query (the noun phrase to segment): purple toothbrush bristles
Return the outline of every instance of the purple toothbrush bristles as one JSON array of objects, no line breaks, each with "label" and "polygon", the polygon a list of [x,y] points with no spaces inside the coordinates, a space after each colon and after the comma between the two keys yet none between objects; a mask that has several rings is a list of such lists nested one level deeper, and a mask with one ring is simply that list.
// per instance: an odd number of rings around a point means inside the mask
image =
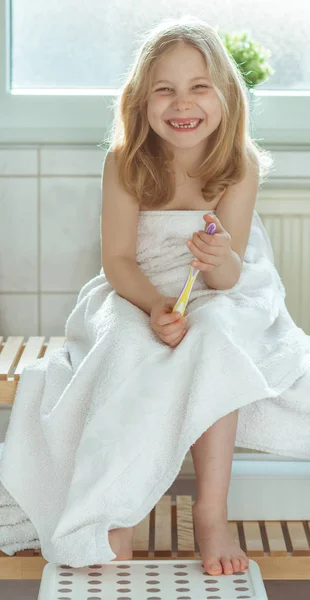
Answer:
[{"label": "purple toothbrush bristles", "polygon": [[[209,224],[206,230],[206,233],[211,234],[211,235],[215,233],[216,229],[216,224],[212,222],[212,223]],[[193,276],[195,275],[198,270],[197,268],[194,268],[193,272]],[[184,286],[185,287],[186,283]]]},{"label": "purple toothbrush bristles", "polygon": [[207,228],[206,231],[207,234],[213,234],[216,230],[216,224],[214,223],[210,223]]}]

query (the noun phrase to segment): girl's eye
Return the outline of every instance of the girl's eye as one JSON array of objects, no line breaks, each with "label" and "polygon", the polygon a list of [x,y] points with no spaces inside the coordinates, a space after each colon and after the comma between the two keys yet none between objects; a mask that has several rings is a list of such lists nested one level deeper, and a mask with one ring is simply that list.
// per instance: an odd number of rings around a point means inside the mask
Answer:
[{"label": "girl's eye", "polygon": [[[171,91],[171,88],[166,87],[164,88],[160,88],[154,91],[156,91],[156,92],[160,91],[164,91],[168,90]],[[209,88],[210,86],[205,85],[201,84],[197,84],[197,85],[193,87],[195,88],[200,87],[205,88]]]}]

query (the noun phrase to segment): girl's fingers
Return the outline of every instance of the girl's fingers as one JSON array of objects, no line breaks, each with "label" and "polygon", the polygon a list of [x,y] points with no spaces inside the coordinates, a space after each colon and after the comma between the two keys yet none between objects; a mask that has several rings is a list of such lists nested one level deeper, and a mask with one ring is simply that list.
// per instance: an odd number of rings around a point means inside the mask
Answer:
[{"label": "girl's fingers", "polygon": [[164,313],[159,316],[157,320],[157,324],[160,326],[163,326],[171,324],[178,323],[182,317],[179,312],[172,312],[170,313]]},{"label": "girl's fingers", "polygon": [[166,327],[162,334],[161,334],[167,343],[173,342],[175,339],[179,339],[180,336],[182,336],[184,331],[186,331],[186,325],[184,322],[178,329],[174,329],[172,330],[168,333]]},{"label": "girl's fingers", "polygon": [[168,342],[171,347],[173,347],[177,345],[183,338],[186,332],[186,331],[183,330],[179,336],[171,341],[171,340]]},{"label": "girl's fingers", "polygon": [[172,334],[175,332],[178,333],[183,330],[187,322],[187,317],[184,317],[180,316],[182,317],[175,322],[169,323],[165,325],[162,327],[163,333],[163,334],[167,335]]}]

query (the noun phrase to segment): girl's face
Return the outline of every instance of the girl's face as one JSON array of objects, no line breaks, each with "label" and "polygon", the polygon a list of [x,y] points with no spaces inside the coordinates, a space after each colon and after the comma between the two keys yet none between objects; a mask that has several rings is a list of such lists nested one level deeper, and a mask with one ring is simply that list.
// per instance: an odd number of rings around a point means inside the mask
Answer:
[{"label": "girl's face", "polygon": [[[150,126],[157,134],[176,149],[190,149],[196,146],[196,150],[205,148],[207,144],[207,138],[219,125],[222,115],[220,101],[212,85],[204,59],[199,51],[188,45],[179,43],[163,57],[157,63],[151,83],[151,91],[148,99],[147,114]],[[185,123],[187,120],[192,124],[191,128],[177,128],[177,124]]]}]

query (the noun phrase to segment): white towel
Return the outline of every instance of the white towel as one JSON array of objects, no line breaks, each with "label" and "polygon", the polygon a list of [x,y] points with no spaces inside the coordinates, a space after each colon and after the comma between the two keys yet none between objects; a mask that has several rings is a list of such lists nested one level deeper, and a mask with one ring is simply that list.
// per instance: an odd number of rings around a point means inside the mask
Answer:
[{"label": "white towel", "polygon": [[[255,210],[241,276],[237,284],[230,290],[214,290],[207,287],[200,272],[197,278],[187,308],[189,332],[177,347],[169,348],[151,329],[149,315],[114,291],[102,270],[81,289],[75,306],[66,323],[66,344],[48,357],[39,359],[23,370],[17,389],[0,464],[0,480],[28,516],[38,533],[44,558],[48,561],[78,567],[109,562],[116,557],[109,544],[108,531],[114,528],[135,526],[148,514],[177,477],[190,446],[218,419],[234,410],[239,409],[236,445],[294,457],[310,459],[310,401],[301,394],[297,400],[283,402],[280,396],[310,368],[310,338],[294,323],[285,306],[285,290],[274,264],[272,248],[260,218]],[[203,214],[210,211],[150,211],[140,213],[137,244],[137,263],[159,290],[170,296],[178,296],[187,277],[192,255],[184,242],[204,225]]]},{"label": "white towel", "polygon": [[[40,544],[36,530],[25,513],[6,489],[3,485],[0,485],[0,550],[9,555],[14,555],[16,551],[32,548],[40,548]],[[4,444],[0,443],[0,458],[1,456]]]}]

